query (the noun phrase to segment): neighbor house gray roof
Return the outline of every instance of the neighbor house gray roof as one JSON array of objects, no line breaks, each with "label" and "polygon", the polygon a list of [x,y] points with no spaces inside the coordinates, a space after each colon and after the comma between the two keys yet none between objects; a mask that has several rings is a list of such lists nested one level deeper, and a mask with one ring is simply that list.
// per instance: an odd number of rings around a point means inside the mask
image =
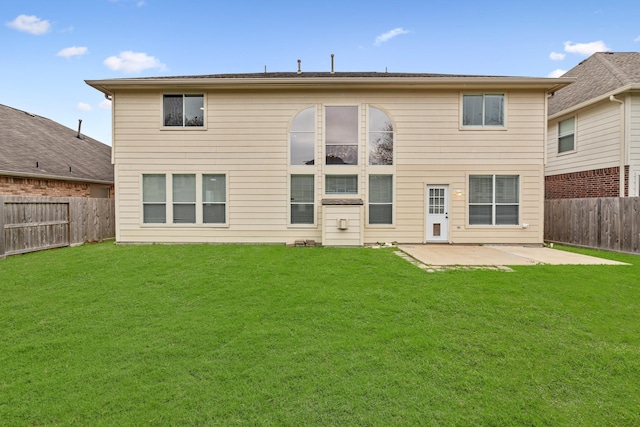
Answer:
[{"label": "neighbor house gray roof", "polygon": [[66,180],[96,182],[113,183],[114,173],[111,161],[111,147],[82,134],[78,137],[78,132],[49,119],[0,104],[0,175],[6,175],[44,177]]},{"label": "neighbor house gray roof", "polygon": [[557,91],[549,100],[549,111],[550,116],[617,90],[635,85],[640,85],[640,52],[603,52],[594,54],[567,72],[561,77],[571,77],[576,78],[575,82]]}]

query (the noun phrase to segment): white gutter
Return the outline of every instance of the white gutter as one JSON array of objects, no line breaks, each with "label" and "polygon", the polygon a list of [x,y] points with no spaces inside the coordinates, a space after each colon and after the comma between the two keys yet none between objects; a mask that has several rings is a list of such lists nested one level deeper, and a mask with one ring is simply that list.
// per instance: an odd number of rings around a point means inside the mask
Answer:
[{"label": "white gutter", "polygon": [[625,197],[625,164],[626,142],[625,107],[625,101],[616,99],[614,95],[610,95],[609,99],[611,102],[620,103],[620,140],[619,144],[620,148],[619,161],[619,197]]}]

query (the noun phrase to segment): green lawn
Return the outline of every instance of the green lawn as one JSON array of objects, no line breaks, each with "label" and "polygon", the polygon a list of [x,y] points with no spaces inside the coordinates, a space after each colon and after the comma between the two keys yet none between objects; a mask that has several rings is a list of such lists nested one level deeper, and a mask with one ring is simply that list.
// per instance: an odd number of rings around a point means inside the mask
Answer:
[{"label": "green lawn", "polygon": [[584,252],[635,264],[631,266],[547,266],[513,267],[514,272],[458,269],[429,274],[395,255],[392,249],[287,248],[282,246],[183,245],[116,246],[111,242],[23,255],[0,260],[0,425],[120,426],[135,425],[358,425],[623,426],[640,425],[640,257],[592,251]]}]

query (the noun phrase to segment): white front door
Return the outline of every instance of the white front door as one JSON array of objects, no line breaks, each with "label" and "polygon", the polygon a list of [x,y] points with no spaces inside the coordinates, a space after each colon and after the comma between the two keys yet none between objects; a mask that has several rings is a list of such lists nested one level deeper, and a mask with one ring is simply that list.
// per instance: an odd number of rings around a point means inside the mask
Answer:
[{"label": "white front door", "polygon": [[449,208],[448,191],[448,185],[427,185],[426,228],[426,242],[448,242],[448,212]]}]

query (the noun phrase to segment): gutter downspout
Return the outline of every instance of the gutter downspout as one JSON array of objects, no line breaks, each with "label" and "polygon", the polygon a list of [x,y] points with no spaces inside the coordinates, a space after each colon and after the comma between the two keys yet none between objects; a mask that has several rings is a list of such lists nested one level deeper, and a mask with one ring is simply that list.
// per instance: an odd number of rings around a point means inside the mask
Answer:
[{"label": "gutter downspout", "polygon": [[620,158],[619,175],[620,173],[619,184],[619,197],[625,197],[625,167],[626,139],[626,135],[625,128],[626,130],[625,119],[625,102],[616,98],[615,95],[611,95],[608,99],[612,102],[620,103]]}]

